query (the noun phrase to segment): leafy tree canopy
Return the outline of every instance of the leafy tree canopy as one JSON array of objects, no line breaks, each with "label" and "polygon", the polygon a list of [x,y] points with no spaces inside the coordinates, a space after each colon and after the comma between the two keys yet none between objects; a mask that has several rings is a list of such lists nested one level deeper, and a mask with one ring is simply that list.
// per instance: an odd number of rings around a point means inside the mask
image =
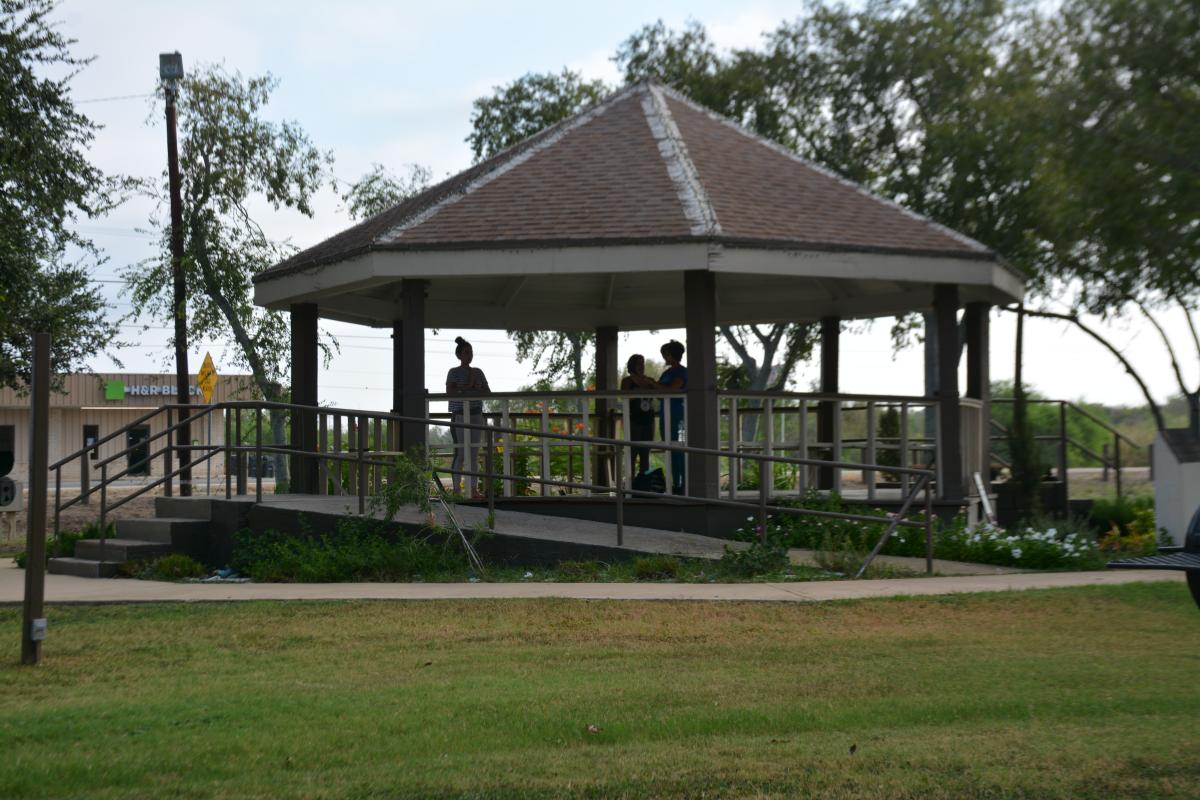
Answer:
[{"label": "leafy tree canopy", "polygon": [[99,259],[95,247],[71,229],[77,219],[105,213],[117,199],[122,182],[105,177],[86,157],[98,126],[76,110],[70,96],[70,80],[91,61],[70,54],[71,41],[56,31],[50,18],[55,5],[49,0],[0,0],[0,386],[20,387],[28,382],[31,372],[30,334],[40,330],[52,335],[52,371],[57,374],[80,369],[87,359],[111,345],[118,326],[106,318],[106,303],[90,281],[87,265]]}]

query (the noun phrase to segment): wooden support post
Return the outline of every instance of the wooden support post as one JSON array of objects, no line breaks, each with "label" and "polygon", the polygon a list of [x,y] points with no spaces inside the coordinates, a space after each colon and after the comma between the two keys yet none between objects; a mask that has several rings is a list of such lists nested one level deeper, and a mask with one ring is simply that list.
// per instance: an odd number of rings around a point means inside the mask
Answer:
[{"label": "wooden support post", "polygon": [[[595,331],[596,352],[595,356],[596,392],[613,391],[618,389],[620,369],[618,361],[618,328],[614,326],[598,326]],[[598,397],[595,402],[596,414],[598,422],[594,429],[594,435],[604,438],[614,438],[615,426],[610,416],[614,406],[610,400]],[[608,486],[608,469],[600,448],[595,448],[593,482],[600,486]]]},{"label": "wooden support post", "polygon": [[[690,446],[713,449],[719,448],[718,402],[716,375],[716,299],[715,274],[707,270],[689,270],[684,273],[684,293],[687,347],[685,359],[688,369],[685,416],[686,443]],[[688,453],[685,489],[691,495],[706,498],[718,498],[719,482],[719,459],[715,456]]]},{"label": "wooden support post", "polygon": [[[318,314],[316,304],[303,303],[291,305],[292,359],[292,403],[315,408],[318,404]],[[296,454],[292,456],[290,468],[291,493],[314,494],[317,482],[316,460],[311,456],[316,450],[316,415],[315,411],[293,411],[291,415],[291,447]],[[263,464],[257,463],[256,474],[261,473]]]},{"label": "wooden support post", "polygon": [[[425,304],[428,282],[423,280],[404,279],[401,286],[402,319],[398,327],[402,335],[394,345],[400,349],[398,371],[394,378],[401,381],[401,404],[397,412],[405,417],[424,418],[427,412],[426,401],[424,345],[425,317]],[[401,425],[400,449],[405,452],[415,447],[423,450],[427,442],[427,430],[425,424],[408,422]]]},{"label": "wooden support post", "polygon": [[[979,463],[971,465],[970,472],[979,471],[986,487],[990,484],[991,420],[989,360],[990,337],[989,322],[990,304],[974,302],[965,306],[965,319],[967,354],[967,375],[965,395],[980,401],[979,446]],[[971,474],[963,476],[965,481],[971,483]]]},{"label": "wooden support post", "polygon": [[[820,320],[820,393],[825,394],[836,394],[839,390],[839,353],[840,317],[825,317]],[[831,446],[818,452],[818,459],[832,459],[838,448],[834,440],[836,433],[835,415],[837,411],[835,403],[831,401],[822,401],[818,407],[817,415],[818,441]],[[818,469],[818,488],[827,490],[834,489],[834,471],[826,466]]]},{"label": "wooden support post", "polygon": [[[42,655],[42,641],[45,637],[44,596],[46,557],[46,541],[45,530],[48,489],[49,405],[50,388],[50,355],[51,341],[49,333],[35,333],[33,339],[33,378],[31,388],[31,439],[30,446],[26,552],[27,556],[25,575],[22,634],[22,665],[38,665]],[[102,513],[104,509],[104,499],[102,495]]]},{"label": "wooden support post", "polygon": [[958,388],[958,363],[959,349],[954,344],[958,338],[958,287],[953,284],[937,284],[934,288],[934,306],[938,336],[938,466],[942,484],[938,487],[941,498],[958,502],[964,497],[961,430],[961,413]]}]

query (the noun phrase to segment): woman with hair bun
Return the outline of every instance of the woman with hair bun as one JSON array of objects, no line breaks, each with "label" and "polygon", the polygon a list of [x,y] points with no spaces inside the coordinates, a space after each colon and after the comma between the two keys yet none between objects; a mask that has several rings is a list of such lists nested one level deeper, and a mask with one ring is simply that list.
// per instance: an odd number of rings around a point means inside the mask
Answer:
[{"label": "woman with hair bun", "polygon": [[[473,359],[472,345],[460,336],[455,339],[456,344],[455,355],[460,360],[460,365],[449,370],[446,381],[446,393],[451,396],[449,407],[453,423],[483,425],[482,400],[463,401],[461,397],[477,397],[490,391],[486,378],[482,370],[470,366]],[[451,467],[454,492],[461,494],[463,462],[467,471],[478,472],[478,453],[481,430],[467,429],[451,425],[451,431],[455,446]],[[479,497],[476,475],[468,475],[467,484],[471,497]]]}]

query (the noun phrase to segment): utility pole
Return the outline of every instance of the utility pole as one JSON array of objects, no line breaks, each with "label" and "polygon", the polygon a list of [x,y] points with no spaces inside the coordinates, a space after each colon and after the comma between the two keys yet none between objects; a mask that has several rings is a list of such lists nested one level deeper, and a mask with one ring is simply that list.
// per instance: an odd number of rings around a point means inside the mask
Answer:
[{"label": "utility pole", "polygon": [[42,657],[42,642],[46,637],[46,620],[44,614],[44,590],[46,559],[45,525],[47,502],[50,372],[50,355],[51,339],[49,333],[35,333],[33,344],[33,371],[31,387],[31,428],[25,581],[22,629],[22,665],[39,665]]},{"label": "utility pole", "polygon": [[[186,282],[183,266],[183,232],[181,186],[177,146],[176,119],[176,101],[178,85],[184,75],[181,53],[160,53],[160,73],[166,101],[166,113],[171,223],[171,250],[173,285],[174,341],[176,360],[176,403],[185,406],[189,404],[189,379],[186,306],[187,301]],[[191,496],[191,446],[190,415],[186,409],[180,409],[179,424],[176,434],[177,455],[180,467],[179,486],[181,496]]]}]

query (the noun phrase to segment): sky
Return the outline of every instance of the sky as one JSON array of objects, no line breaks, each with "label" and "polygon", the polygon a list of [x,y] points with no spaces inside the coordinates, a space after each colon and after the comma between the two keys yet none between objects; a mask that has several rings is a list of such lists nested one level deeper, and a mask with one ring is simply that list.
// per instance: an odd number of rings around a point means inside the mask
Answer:
[{"label": "sky", "polygon": [[[90,152],[91,161],[106,172],[151,178],[161,175],[167,158],[161,108],[153,100],[159,52],[180,51],[187,69],[213,62],[248,76],[271,72],[280,81],[266,115],[299,123],[319,148],[333,152],[332,175],[342,182],[354,181],[378,162],[399,175],[411,163],[429,166],[437,180],[471,165],[468,136],[472,100],[529,72],[559,71],[565,66],[615,85],[620,78],[610,57],[632,32],[659,19],[676,28],[695,18],[722,49],[758,46],[762,33],[803,12],[803,2],[634,2],[578,3],[220,2],[173,3],[65,0],[55,14],[64,34],[77,40],[72,52],[96,57],[72,82],[72,98],[102,128]],[[154,204],[135,198],[104,218],[82,221],[79,226],[109,257],[95,272],[116,316],[123,317],[121,363],[130,372],[171,372],[174,362],[163,323],[138,317],[122,291],[121,273],[155,254],[155,239],[145,231]],[[1031,319],[1027,326],[1026,380],[1049,397],[1141,405],[1142,395],[1111,354],[1066,323]],[[321,323],[340,341],[341,352],[319,376],[321,402],[347,408],[388,409],[391,397],[389,333],[340,323]],[[880,319],[861,332],[842,336],[841,389],[847,392],[923,394],[921,347],[894,352],[888,334],[890,321]],[[1169,363],[1155,331],[1139,319],[1093,321],[1141,371],[1159,401],[1176,391]],[[255,207],[266,233],[304,248],[320,242],[351,224],[334,190],[327,187],[316,200],[314,218]],[[528,365],[518,364],[503,331],[467,332],[493,390],[513,391],[530,382]],[[426,381],[431,391],[441,391],[446,371],[454,364],[454,329],[426,335]],[[1015,326],[1011,314],[993,313],[991,367],[994,380],[1012,377]],[[682,331],[622,335],[620,361],[634,351],[656,356],[660,343]],[[221,372],[237,371],[223,342],[195,342],[189,358],[194,372],[210,350]],[[816,360],[797,369],[794,387],[807,391],[820,370]],[[1162,320],[1180,348],[1188,342],[1181,316]],[[117,371],[115,361],[100,356],[89,365],[96,371]],[[1185,356],[1185,375],[1193,381],[1197,360]],[[1064,311],[1060,301],[1043,305]]]}]

